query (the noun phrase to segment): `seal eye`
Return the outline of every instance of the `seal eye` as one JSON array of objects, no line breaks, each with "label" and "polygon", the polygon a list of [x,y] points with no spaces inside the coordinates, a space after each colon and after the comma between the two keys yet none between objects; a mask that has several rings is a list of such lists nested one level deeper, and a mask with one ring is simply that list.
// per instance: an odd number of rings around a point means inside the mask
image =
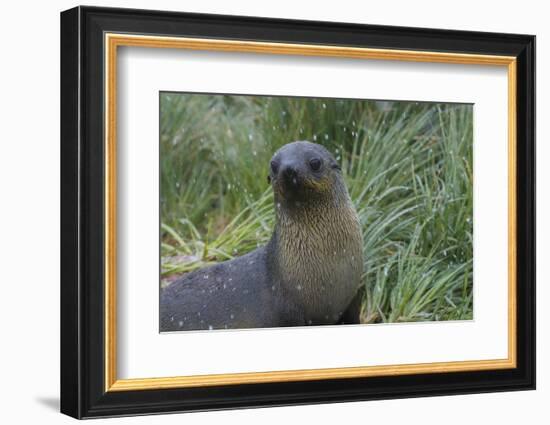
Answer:
[{"label": "seal eye", "polygon": [[313,171],[319,171],[319,170],[321,167],[321,160],[317,158],[314,158],[310,160],[309,163],[310,166]]},{"label": "seal eye", "polygon": [[270,165],[271,167],[272,172],[275,174],[278,172],[279,164],[275,161],[271,161]]}]

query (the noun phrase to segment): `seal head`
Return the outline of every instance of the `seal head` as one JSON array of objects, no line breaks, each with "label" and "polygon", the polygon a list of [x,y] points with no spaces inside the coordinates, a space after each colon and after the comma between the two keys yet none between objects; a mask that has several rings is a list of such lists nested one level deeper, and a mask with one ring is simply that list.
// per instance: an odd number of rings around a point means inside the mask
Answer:
[{"label": "seal head", "polygon": [[268,180],[272,185],[276,202],[292,202],[301,201],[305,202],[318,200],[324,198],[333,197],[336,192],[333,185],[338,184],[340,167],[329,151],[322,146],[306,141],[297,141],[283,146],[273,155],[270,165]]}]

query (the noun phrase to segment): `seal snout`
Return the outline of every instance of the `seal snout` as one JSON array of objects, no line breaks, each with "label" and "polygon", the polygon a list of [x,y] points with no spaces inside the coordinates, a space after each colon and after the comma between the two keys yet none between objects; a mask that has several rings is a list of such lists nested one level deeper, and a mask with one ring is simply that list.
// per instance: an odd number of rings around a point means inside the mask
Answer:
[{"label": "seal snout", "polygon": [[284,183],[287,188],[294,188],[298,186],[300,182],[299,172],[296,166],[292,164],[286,164],[281,167],[281,176]]},{"label": "seal snout", "polygon": [[276,189],[283,199],[288,201],[305,200],[304,198],[309,190],[309,179],[311,178],[305,165],[303,162],[303,158],[288,157],[280,158],[279,170],[276,176]]}]

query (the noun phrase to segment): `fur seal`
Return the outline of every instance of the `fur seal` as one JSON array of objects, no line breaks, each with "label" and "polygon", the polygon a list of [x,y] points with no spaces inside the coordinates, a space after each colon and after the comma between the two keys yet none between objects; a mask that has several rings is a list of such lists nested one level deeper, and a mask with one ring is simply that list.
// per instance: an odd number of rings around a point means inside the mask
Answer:
[{"label": "fur seal", "polygon": [[363,266],[361,226],[341,174],[340,167],[329,151],[320,145],[305,141],[298,141],[284,145],[271,158],[268,180],[273,189],[276,215],[276,224],[270,241],[265,245],[247,254],[222,263],[185,274],[161,291],[160,300],[160,331],[223,329],[295,326],[334,324],[344,320],[344,313],[350,305],[357,304],[357,297]]}]

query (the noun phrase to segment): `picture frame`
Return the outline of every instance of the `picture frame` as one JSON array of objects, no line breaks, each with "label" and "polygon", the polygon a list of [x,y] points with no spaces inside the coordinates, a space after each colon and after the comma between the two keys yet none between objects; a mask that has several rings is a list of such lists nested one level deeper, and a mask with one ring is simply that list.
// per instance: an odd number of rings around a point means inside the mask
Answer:
[{"label": "picture frame", "polygon": [[[535,36],[489,33],[214,15],[79,6],[61,13],[61,402],[61,412],[76,418],[82,418],[319,403],[535,389]],[[141,377],[122,380],[118,374],[117,342],[121,331],[117,326],[117,260],[121,254],[117,249],[117,206],[121,188],[117,186],[117,121],[121,114],[116,95],[120,82],[117,55],[121,47],[131,47],[303,57],[389,61],[405,66],[412,63],[477,65],[500,67],[507,72],[507,105],[508,177],[506,182],[507,210],[499,213],[508,217],[507,282],[506,358],[384,365],[260,371],[256,372]]]}]

